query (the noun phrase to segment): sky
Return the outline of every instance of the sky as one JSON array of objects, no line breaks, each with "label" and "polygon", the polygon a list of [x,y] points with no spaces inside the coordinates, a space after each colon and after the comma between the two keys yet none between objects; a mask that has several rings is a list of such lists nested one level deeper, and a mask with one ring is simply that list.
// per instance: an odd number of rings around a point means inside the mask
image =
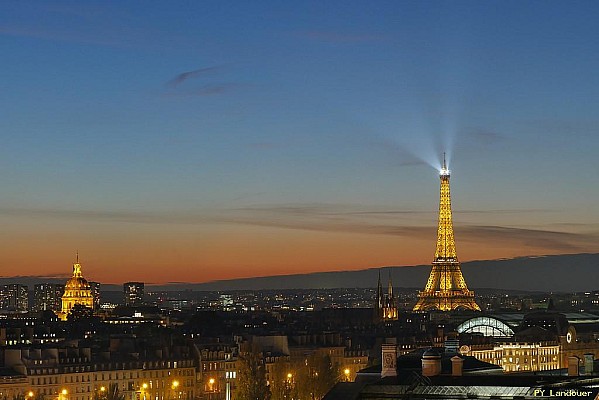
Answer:
[{"label": "sky", "polygon": [[528,1],[271,1],[141,2],[121,1],[6,1],[0,3],[0,140],[0,276],[68,276],[78,250],[85,278],[109,284],[135,280],[151,283],[200,282],[231,278],[425,264],[434,257],[439,190],[438,167],[446,151],[450,169],[456,245],[460,261],[599,251],[599,188],[596,176],[599,145],[599,5],[594,2]]}]

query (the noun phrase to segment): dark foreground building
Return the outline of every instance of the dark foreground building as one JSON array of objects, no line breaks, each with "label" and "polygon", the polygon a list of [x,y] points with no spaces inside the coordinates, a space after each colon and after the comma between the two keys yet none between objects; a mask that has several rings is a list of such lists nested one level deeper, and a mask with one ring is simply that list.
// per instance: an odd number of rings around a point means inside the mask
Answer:
[{"label": "dark foreground building", "polygon": [[595,399],[599,390],[599,375],[593,361],[588,360],[579,367],[580,363],[571,362],[572,367],[567,370],[558,370],[542,373],[506,373],[498,366],[439,348],[423,349],[398,357],[396,344],[384,344],[382,350],[382,365],[370,367],[359,372],[355,382],[347,383],[339,383],[325,396],[324,400],[434,399],[534,399],[559,397],[574,399]]}]

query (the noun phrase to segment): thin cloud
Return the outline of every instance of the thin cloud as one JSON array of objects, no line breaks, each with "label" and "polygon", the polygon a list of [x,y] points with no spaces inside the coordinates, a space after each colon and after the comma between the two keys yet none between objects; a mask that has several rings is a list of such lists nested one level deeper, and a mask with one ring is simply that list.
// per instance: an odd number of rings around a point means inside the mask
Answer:
[{"label": "thin cloud", "polygon": [[0,35],[31,38],[53,41],[78,43],[105,46],[118,46],[123,44],[116,40],[101,39],[97,37],[87,36],[83,34],[78,34],[66,32],[58,32],[35,27],[2,26],[0,29]]},{"label": "thin cloud", "polygon": [[460,229],[460,236],[466,240],[491,243],[492,242],[513,243],[527,247],[539,248],[564,251],[577,251],[596,247],[597,240],[599,237],[599,233],[595,232],[591,233],[576,233],[548,230],[511,227],[493,226],[467,226]]},{"label": "thin cloud", "polygon": [[[432,212],[403,210],[351,210],[339,211],[340,206],[322,205],[301,206],[297,204],[268,207],[250,207],[237,209],[238,213],[229,214],[225,222],[293,229],[370,234],[403,236],[421,240],[430,240],[435,234],[436,225],[420,226],[410,226],[400,225],[396,217],[423,214],[432,214]],[[599,232],[576,233],[553,230],[498,226],[466,225],[455,229],[459,240],[480,243],[491,243],[547,250],[576,251],[596,248]],[[352,217],[362,215],[382,217],[376,220],[365,220]],[[521,210],[490,210],[489,213],[524,212]],[[593,223],[589,227],[596,228]]]},{"label": "thin cloud", "polygon": [[[207,78],[212,75],[221,73],[226,67],[222,65],[217,65],[180,73],[166,83],[165,85],[167,89],[164,95],[168,97],[178,97],[209,96],[225,94],[245,86],[238,83],[230,82],[214,82]],[[195,82],[195,86],[191,84]]]},{"label": "thin cloud", "polygon": [[495,131],[481,129],[477,129],[468,133],[467,136],[471,139],[480,144],[487,146],[497,144],[503,142],[507,140],[507,136],[502,134]]},{"label": "thin cloud", "polygon": [[190,79],[201,77],[208,75],[213,73],[222,71],[223,67],[224,66],[220,65],[216,66],[207,67],[185,72],[179,74],[167,82],[167,86],[175,87]]},{"label": "thin cloud", "polygon": [[[246,207],[216,211],[204,214],[184,213],[155,213],[124,211],[105,211],[48,209],[0,208],[0,214],[20,217],[88,220],[121,223],[194,225],[213,224],[232,224],[312,231],[402,236],[419,240],[433,240],[436,229],[432,216],[421,225],[402,225],[398,217],[431,213],[415,210],[371,210],[357,209],[349,205],[316,204],[314,205],[283,205]],[[459,242],[489,243],[507,246],[532,248],[536,250],[565,251],[575,252],[596,250],[599,237],[596,224],[589,224],[585,233],[567,232],[556,230],[484,225],[466,225],[456,228],[456,235]],[[359,218],[363,215],[370,216],[374,214],[376,219]]]},{"label": "thin cloud", "polygon": [[221,84],[208,84],[197,88],[184,90],[175,90],[164,93],[166,97],[181,97],[204,96],[209,96],[222,94],[227,93],[233,91],[242,86],[238,84],[228,83]]},{"label": "thin cloud", "polygon": [[319,41],[333,43],[357,43],[381,41],[387,37],[385,36],[376,34],[344,33],[328,31],[307,31],[297,33],[297,36]]},{"label": "thin cloud", "polygon": [[198,224],[208,221],[207,217],[199,215],[195,215],[171,213],[157,213],[126,211],[108,211],[86,210],[45,209],[29,208],[0,208],[1,215],[31,218],[44,218],[65,219],[86,220],[127,223],[154,224]]}]

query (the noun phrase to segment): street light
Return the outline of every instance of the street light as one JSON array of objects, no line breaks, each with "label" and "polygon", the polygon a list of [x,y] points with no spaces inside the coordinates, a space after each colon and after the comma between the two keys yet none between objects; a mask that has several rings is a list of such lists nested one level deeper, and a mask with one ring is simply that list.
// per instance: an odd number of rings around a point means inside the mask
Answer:
[{"label": "street light", "polygon": [[143,382],[140,388],[140,396],[141,400],[146,400],[146,391],[148,388],[148,384]]},{"label": "street light", "polygon": [[34,393],[33,391],[29,391],[27,395],[30,399],[34,397]]},{"label": "street light", "polygon": [[215,394],[215,388],[214,386],[216,382],[215,378],[211,377],[208,381],[208,393],[209,391],[208,397],[209,399],[213,399]]},{"label": "street light", "polygon": [[172,388],[175,393],[176,397],[176,398],[180,398],[180,392],[177,391],[178,388],[180,383],[179,382],[178,380],[174,380],[172,384]]},{"label": "street light", "polygon": [[287,372],[287,379],[285,383],[285,398],[291,398],[291,396],[293,389],[293,375],[290,371],[288,374]]}]

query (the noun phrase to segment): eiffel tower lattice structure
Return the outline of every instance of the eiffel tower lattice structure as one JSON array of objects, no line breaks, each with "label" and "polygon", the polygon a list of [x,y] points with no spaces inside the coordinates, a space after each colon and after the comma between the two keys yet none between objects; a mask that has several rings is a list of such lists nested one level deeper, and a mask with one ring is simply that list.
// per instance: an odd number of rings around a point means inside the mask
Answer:
[{"label": "eiffel tower lattice structure", "polygon": [[480,311],[480,307],[476,303],[474,297],[474,291],[469,290],[464,279],[457,256],[453,230],[450,191],[450,172],[447,168],[444,155],[443,166],[440,172],[440,197],[438,231],[435,257],[432,263],[432,269],[424,290],[419,292],[417,302],[413,309],[415,311],[421,311],[433,309],[444,311],[459,309],[466,309]]}]

